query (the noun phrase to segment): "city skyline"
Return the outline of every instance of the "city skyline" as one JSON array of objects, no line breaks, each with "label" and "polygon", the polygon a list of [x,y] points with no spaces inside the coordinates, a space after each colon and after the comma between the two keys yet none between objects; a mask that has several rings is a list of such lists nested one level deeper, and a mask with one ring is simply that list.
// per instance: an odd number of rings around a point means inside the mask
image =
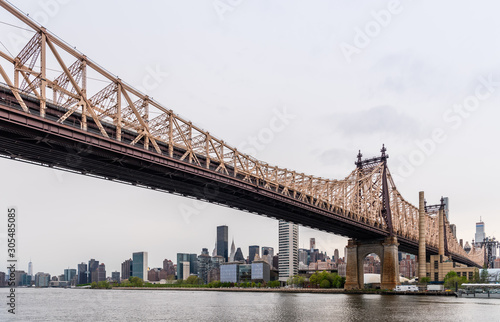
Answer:
[{"label": "city skyline", "polygon": [[[68,269],[75,269],[78,273],[78,271],[82,270],[78,268],[83,264],[87,267],[87,263],[96,262],[96,267],[101,264],[105,264],[107,268],[106,271],[108,277],[111,277],[111,273],[116,272],[121,272],[123,269],[123,265],[130,260],[137,254],[143,254],[142,250],[141,252],[130,252],[129,257],[122,260],[118,268],[112,267],[107,262],[105,258],[97,258],[97,256],[94,256],[87,259],[83,259],[79,262],[73,265],[67,266],[69,267],[59,268],[63,273],[59,274],[58,271],[54,272],[46,270],[34,270],[32,274],[33,277],[37,273],[47,273],[53,276],[57,276],[63,274]],[[244,251],[243,248],[245,247],[238,246],[236,247],[242,249],[243,256],[247,259],[249,259],[250,247],[259,246],[259,252],[257,253],[261,258],[261,253],[266,249],[272,249],[276,253],[273,255],[277,255],[279,246],[256,245],[255,244],[249,245]],[[149,255],[149,251],[144,251],[146,255],[145,258],[146,264],[147,269],[152,269],[162,267],[164,260],[171,260],[175,264],[177,264],[177,255],[184,252],[175,252],[175,256],[171,257],[173,258],[166,257],[161,260],[161,262],[152,264],[148,259]],[[330,250],[330,252],[320,247],[319,249],[330,257],[334,257],[334,251],[339,249]],[[33,268],[33,263],[29,261],[28,266],[28,270],[26,270],[22,267],[20,267],[20,270],[25,271],[29,274],[29,267]],[[201,254],[203,249],[207,248],[203,246],[199,252],[192,252],[197,256]],[[303,241],[304,245],[307,241]],[[46,260],[46,261],[50,261],[50,258]],[[41,267],[45,267],[43,263]],[[308,237],[307,243],[310,239]],[[83,269],[85,272],[87,268]],[[134,275],[130,275],[135,277],[135,272]],[[339,255],[342,259],[343,255],[341,256]],[[141,259],[141,265],[143,263]],[[299,239],[300,241],[300,234]]]},{"label": "city skyline", "polygon": [[[268,7],[261,26],[250,24],[259,4],[244,4],[221,21],[211,7],[193,8],[180,3],[175,11],[167,4],[161,5],[162,19],[140,20],[141,25],[127,26],[126,18],[109,16],[111,4],[100,4],[101,12],[90,11],[95,3],[91,1],[84,9],[71,2],[63,6],[43,25],[97,62],[203,128],[265,161],[319,176],[341,179],[352,170],[358,148],[366,157],[378,155],[382,142],[388,147],[390,170],[401,176],[396,183],[406,199],[416,205],[419,191],[425,191],[429,204],[436,204],[441,196],[449,196],[451,220],[457,227],[457,238],[471,242],[480,215],[485,223],[486,236],[497,236],[499,224],[495,187],[490,186],[499,176],[487,170],[490,163],[500,152],[490,148],[489,138],[498,137],[497,118],[499,66],[493,53],[498,52],[498,45],[481,37],[482,29],[497,30],[495,19],[474,19],[464,27],[458,18],[449,17],[453,31],[448,37],[465,40],[431,57],[420,49],[443,39],[431,33],[439,12],[446,4],[434,4],[436,11],[426,12],[427,4],[413,4],[394,18],[392,23],[365,49],[348,64],[338,45],[345,41],[351,43],[356,29],[371,21],[370,11],[385,9],[386,3],[372,3],[350,23],[342,17],[336,17],[347,26],[339,30],[326,13],[316,18],[317,24],[307,25],[309,8],[304,6],[305,19],[277,7]],[[255,243],[277,248],[278,221],[255,215],[174,196],[8,160],[0,159],[0,176],[2,180],[0,207],[18,206],[19,215],[19,264],[26,271],[30,256],[35,270],[52,272],[51,264],[61,269],[92,258],[103,260],[113,270],[134,251],[147,250],[151,255],[150,262],[160,262],[165,258],[173,259],[174,252],[199,253],[204,246],[212,251],[214,245],[201,245],[199,241],[214,235],[207,227],[226,224],[241,234],[234,242],[245,251]],[[480,84],[486,83],[493,78],[494,92],[477,110],[454,114],[454,106],[463,104]],[[347,239],[300,227],[299,237],[315,237],[322,249],[344,249]],[[270,140],[251,142],[279,116],[291,115]],[[67,19],[76,11],[96,17],[92,26],[73,26],[69,31]],[[33,17],[44,9],[40,4],[11,1]],[[126,32],[103,42],[92,35],[111,30],[117,26]],[[149,50],[126,45],[128,33],[140,35]],[[127,2],[131,15],[151,14],[144,6]],[[429,141],[434,129],[446,129],[446,142]],[[429,16],[433,24],[409,30],[423,16]],[[24,38],[21,31],[2,25],[0,31]],[[66,255],[47,263],[41,261],[55,252],[54,248]],[[110,47],[122,49],[120,59],[101,49]],[[425,157],[419,165],[409,162],[416,151]],[[458,12],[469,12],[467,5],[450,3]],[[4,44],[16,53],[16,43],[8,40]],[[161,254],[170,245],[183,245],[183,249],[170,250]],[[290,39],[287,33],[295,33],[304,37]],[[386,70],[388,75],[381,79],[377,73]],[[5,228],[2,224],[0,232],[5,241]],[[483,49],[473,55],[470,48]],[[442,119],[453,116],[453,124]],[[424,32],[428,38],[420,38],[419,32]],[[471,186],[477,194],[470,196]],[[255,241],[256,233],[263,241]],[[300,146],[304,153],[295,153]],[[463,61],[475,63],[464,66]]]}]

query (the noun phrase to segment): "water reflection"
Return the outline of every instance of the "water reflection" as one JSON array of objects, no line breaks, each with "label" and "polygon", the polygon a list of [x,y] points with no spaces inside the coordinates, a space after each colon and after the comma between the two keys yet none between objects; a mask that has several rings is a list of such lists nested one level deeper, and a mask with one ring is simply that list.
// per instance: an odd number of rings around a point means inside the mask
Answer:
[{"label": "water reflection", "polygon": [[[196,291],[139,291],[52,289],[18,289],[16,321],[233,321],[237,320],[250,321],[420,321],[428,320],[441,321],[467,321],[480,319],[486,321],[500,321],[500,299],[468,299],[451,297],[367,295],[284,293],[247,293]],[[12,317],[4,310],[0,310],[0,321],[9,321]],[[6,294],[2,288],[0,295]]]}]

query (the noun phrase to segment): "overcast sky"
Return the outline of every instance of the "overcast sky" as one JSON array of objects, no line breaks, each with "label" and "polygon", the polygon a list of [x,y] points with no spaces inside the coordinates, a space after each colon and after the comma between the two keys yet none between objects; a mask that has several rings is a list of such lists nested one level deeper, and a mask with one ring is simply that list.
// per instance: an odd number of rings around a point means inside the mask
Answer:
[{"label": "overcast sky", "polygon": [[[383,142],[389,151],[389,167],[404,198],[418,206],[418,192],[424,190],[429,204],[437,204],[442,195],[450,197],[450,220],[457,225],[457,236],[470,242],[474,237],[475,223],[483,218],[487,235],[498,235],[500,223],[497,200],[500,175],[495,169],[499,153],[500,43],[494,39],[500,27],[498,16],[500,5],[493,1],[458,2],[454,1],[419,1],[407,2],[377,1],[172,1],[79,1],[71,0],[29,1],[12,0],[14,4],[63,39],[111,72],[212,134],[264,161],[301,172],[340,180],[352,172],[358,149],[367,157],[378,155]],[[278,247],[278,224],[275,220],[180,197],[12,161],[0,159],[0,210],[15,204],[19,213],[19,244],[20,268],[27,270],[27,263],[31,257],[35,270],[57,275],[91,258],[104,262],[109,275],[136,251],[149,251],[149,267],[160,267],[164,258],[175,260],[177,252],[200,253],[202,248],[214,249],[217,225],[229,225],[229,236],[247,257],[249,245]],[[346,238],[300,227],[300,247],[309,245],[309,237],[316,237],[317,247],[331,255],[336,247],[343,254]],[[0,23],[0,49],[16,55],[31,35],[19,29]],[[23,26],[1,8],[0,21]],[[0,224],[2,255],[5,260],[5,225]],[[193,213],[182,212],[187,207],[198,209]],[[97,81],[90,86],[106,86]]]}]

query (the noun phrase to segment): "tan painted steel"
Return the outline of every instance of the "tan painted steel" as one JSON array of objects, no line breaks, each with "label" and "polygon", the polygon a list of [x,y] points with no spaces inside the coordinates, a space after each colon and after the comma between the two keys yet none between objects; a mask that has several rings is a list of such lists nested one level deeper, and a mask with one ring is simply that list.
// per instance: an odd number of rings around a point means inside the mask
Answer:
[{"label": "tan painted steel", "polygon": [[422,190],[419,194],[419,242],[418,265],[418,275],[419,279],[426,277],[426,237],[425,230],[426,226],[425,225],[426,221],[425,204],[424,192]]},{"label": "tan painted steel", "polygon": [[[343,180],[326,179],[271,165],[241,152],[186,120],[116,77],[17,10],[4,0],[0,0],[0,6],[12,14],[35,31],[35,35],[15,58],[0,50],[0,55],[6,62],[0,60],[0,74],[11,89],[15,97],[24,110],[29,111],[19,92],[32,96],[40,100],[40,116],[45,116],[46,102],[58,105],[66,109],[66,113],[59,118],[58,122],[64,123],[70,115],[80,115],[81,128],[86,130],[91,119],[105,138],[111,136],[102,124],[114,124],[117,130],[115,139],[121,140],[124,129],[135,134],[135,138],[130,144],[134,145],[142,141],[147,150],[150,143],[158,154],[165,153],[159,148],[158,141],[167,146],[168,156],[172,157],[175,149],[186,151],[180,159],[209,169],[212,163],[217,165],[214,170],[221,173],[242,176],[246,181],[297,199],[329,211],[335,212],[357,221],[381,228],[387,228],[381,213],[381,206],[383,162],[369,169],[356,169]],[[422,219],[417,208],[404,199],[396,188],[391,173],[387,172],[394,236],[417,240],[422,234]],[[482,249],[474,249],[467,255],[452,233],[446,233],[449,252],[469,258],[482,266],[484,258]],[[438,220],[434,214],[425,214],[425,242],[438,248]],[[87,82],[92,80],[86,76],[90,70],[107,80],[108,84],[90,96]],[[58,63],[50,69],[63,71],[58,77],[48,77],[49,61]],[[14,76],[14,84],[3,67],[11,64]],[[161,113],[152,119],[149,114],[150,106],[156,109]],[[72,56],[75,61],[68,66],[67,59]],[[445,230],[452,231],[446,221]],[[41,68],[35,70],[37,61]],[[21,76],[23,84],[18,84]]]}]

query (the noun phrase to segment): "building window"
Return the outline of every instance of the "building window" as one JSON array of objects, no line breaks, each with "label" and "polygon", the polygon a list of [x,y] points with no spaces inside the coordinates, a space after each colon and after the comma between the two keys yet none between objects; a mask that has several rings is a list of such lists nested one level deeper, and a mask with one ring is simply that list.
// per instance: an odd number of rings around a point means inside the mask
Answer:
[{"label": "building window", "polygon": [[434,269],[438,269],[439,262],[438,261],[434,261]]},{"label": "building window", "polygon": [[468,275],[469,276],[468,279],[471,280],[473,279],[473,272],[469,272]]},{"label": "building window", "polygon": [[438,281],[439,280],[439,276],[438,272],[435,272],[434,275],[434,281]]}]

